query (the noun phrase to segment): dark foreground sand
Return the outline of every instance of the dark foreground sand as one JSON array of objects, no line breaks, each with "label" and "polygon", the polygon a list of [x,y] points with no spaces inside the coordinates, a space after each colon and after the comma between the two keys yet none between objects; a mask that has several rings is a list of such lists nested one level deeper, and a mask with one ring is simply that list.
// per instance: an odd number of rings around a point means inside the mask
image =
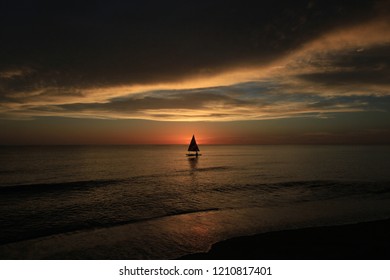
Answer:
[{"label": "dark foreground sand", "polygon": [[353,260],[364,259],[372,260],[375,259],[390,259],[390,219],[378,221],[360,223],[351,225],[329,226],[265,233],[252,236],[239,237],[219,242],[213,245],[209,252],[193,254],[182,257],[182,259],[274,259],[329,260],[336,260],[349,259]]}]

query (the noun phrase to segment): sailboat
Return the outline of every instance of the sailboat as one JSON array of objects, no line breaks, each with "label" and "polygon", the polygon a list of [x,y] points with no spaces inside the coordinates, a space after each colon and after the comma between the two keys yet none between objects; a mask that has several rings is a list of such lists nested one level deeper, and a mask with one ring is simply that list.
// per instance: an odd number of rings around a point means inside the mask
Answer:
[{"label": "sailboat", "polygon": [[201,154],[197,153],[200,151],[195,139],[195,138],[194,134],[189,145],[188,150],[190,152],[196,152],[194,153],[188,153],[187,156],[193,156],[197,157],[201,155]]}]

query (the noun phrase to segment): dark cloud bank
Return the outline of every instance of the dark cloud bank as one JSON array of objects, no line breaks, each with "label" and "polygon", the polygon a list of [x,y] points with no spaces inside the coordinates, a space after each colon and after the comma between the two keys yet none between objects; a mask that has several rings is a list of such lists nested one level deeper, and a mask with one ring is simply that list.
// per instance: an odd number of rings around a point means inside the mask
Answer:
[{"label": "dark cloud bank", "polygon": [[[315,52],[294,57],[290,63],[275,76],[228,85],[178,90],[153,88],[147,92],[113,94],[101,99],[93,99],[97,93],[88,89],[125,85],[135,85],[176,81],[199,74],[206,76],[238,67],[270,65],[277,60],[305,49],[305,44],[333,31],[338,31],[374,20],[390,18],[388,1],[335,1],[306,0],[288,1],[277,0],[269,1],[135,1],[0,1],[0,125],[7,135],[0,137],[0,144],[27,143],[32,137],[36,143],[61,143],[61,131],[67,127],[66,134],[71,134],[79,126],[79,132],[70,143],[79,143],[78,138],[94,127],[104,126],[94,140],[100,137],[109,143],[110,132],[119,122],[118,131],[130,131],[135,134],[141,128],[170,127],[168,122],[152,122],[144,120],[177,120],[181,113],[186,121],[195,115],[206,120],[245,120],[222,123],[203,122],[201,126],[222,127],[250,135],[258,133],[259,143],[390,143],[389,117],[390,44],[381,44]],[[273,131],[276,138],[262,140]],[[113,122],[95,118],[114,118]],[[127,118],[137,118],[143,120],[127,120]],[[268,118],[267,122],[257,121]]]},{"label": "dark cloud bank", "polygon": [[0,51],[0,72],[20,71],[21,75],[14,75],[12,79],[1,79],[0,92],[21,91],[50,86],[62,88],[100,86],[175,80],[185,76],[203,73],[214,73],[226,68],[251,64],[263,64],[291,51],[322,33],[344,25],[354,24],[375,17],[378,4],[373,1],[227,1],[143,1],[2,1],[0,5],[1,42]]},{"label": "dark cloud bank", "polygon": [[[325,55],[319,55],[312,64],[317,68],[319,72],[300,75],[298,76],[305,80],[330,86],[335,85],[345,85],[347,86],[352,84],[369,85],[390,85],[390,44],[380,46],[372,47],[368,49],[362,49],[356,52],[356,49]],[[331,65],[334,70],[324,70],[322,65]]]}]

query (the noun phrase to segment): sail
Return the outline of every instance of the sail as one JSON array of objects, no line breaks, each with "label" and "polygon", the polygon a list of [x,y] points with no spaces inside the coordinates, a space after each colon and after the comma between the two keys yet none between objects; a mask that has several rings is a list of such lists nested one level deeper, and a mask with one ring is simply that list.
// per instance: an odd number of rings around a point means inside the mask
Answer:
[{"label": "sail", "polygon": [[188,148],[188,151],[200,151],[196,142],[194,135],[193,136]]}]

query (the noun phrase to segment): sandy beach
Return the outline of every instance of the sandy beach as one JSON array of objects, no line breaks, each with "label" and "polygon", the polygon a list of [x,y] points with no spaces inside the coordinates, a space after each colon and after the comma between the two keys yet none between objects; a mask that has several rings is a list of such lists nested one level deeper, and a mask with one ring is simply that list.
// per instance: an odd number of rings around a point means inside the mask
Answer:
[{"label": "sandy beach", "polygon": [[188,255],[180,259],[271,259],[275,260],[282,259],[321,260],[341,260],[345,259],[358,260],[363,260],[390,259],[390,219],[384,220],[345,225],[317,227],[264,233],[251,236],[238,237],[215,243],[207,253],[200,253]]}]

